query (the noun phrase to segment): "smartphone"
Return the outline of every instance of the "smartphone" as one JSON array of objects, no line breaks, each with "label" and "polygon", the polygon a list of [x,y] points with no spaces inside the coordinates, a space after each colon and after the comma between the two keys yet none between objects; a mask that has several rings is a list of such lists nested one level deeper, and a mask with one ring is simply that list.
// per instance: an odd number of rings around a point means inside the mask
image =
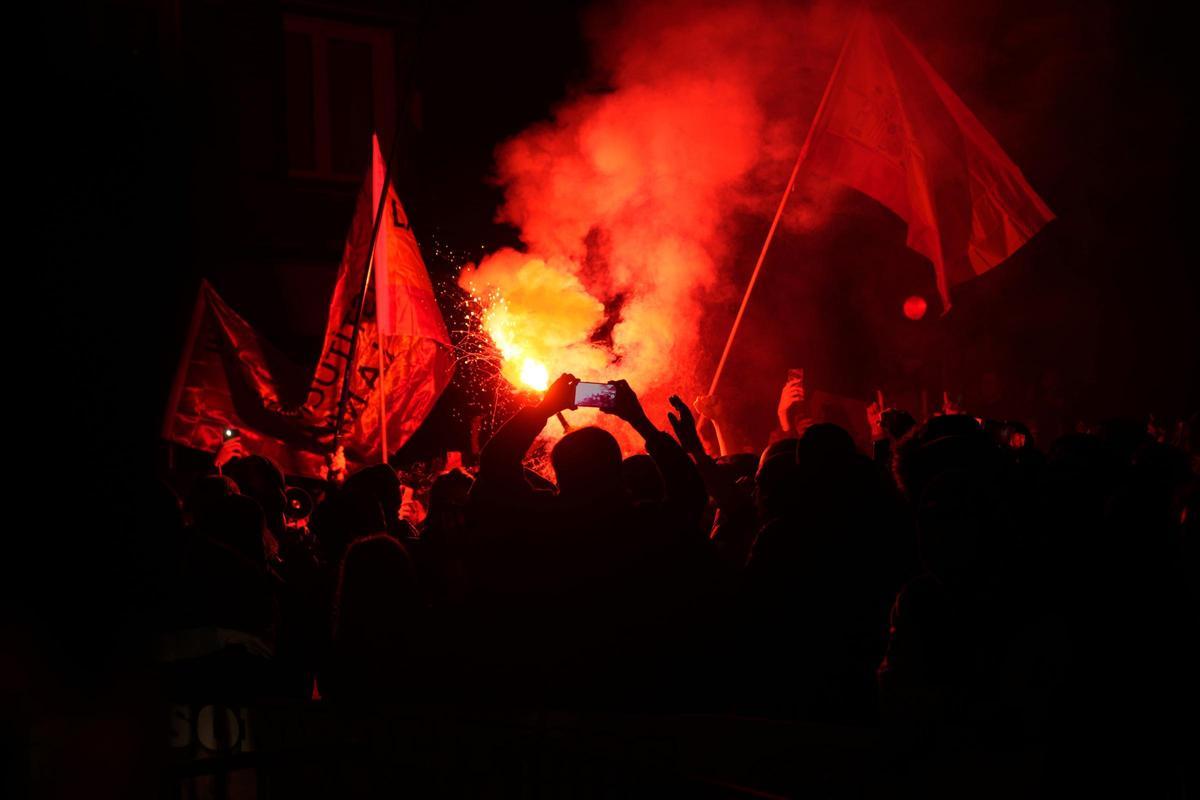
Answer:
[{"label": "smartphone", "polygon": [[574,401],[575,406],[594,407],[604,409],[611,409],[615,403],[616,393],[616,388],[610,384],[585,382],[576,383]]},{"label": "smartphone", "polygon": [[223,436],[224,440],[229,440],[237,437],[239,434],[237,430],[232,428],[225,428],[223,432]]}]

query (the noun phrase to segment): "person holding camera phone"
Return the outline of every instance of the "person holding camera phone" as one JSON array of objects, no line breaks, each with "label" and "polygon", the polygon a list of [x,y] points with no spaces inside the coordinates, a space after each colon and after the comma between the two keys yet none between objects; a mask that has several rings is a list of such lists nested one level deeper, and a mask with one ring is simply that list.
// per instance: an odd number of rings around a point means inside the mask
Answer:
[{"label": "person holding camera phone", "polygon": [[[532,488],[526,480],[522,463],[527,452],[548,420],[563,411],[576,409],[578,378],[564,373],[549,387],[540,402],[526,407],[511,418],[481,450],[478,480],[472,496],[491,498],[503,503],[550,503],[559,508],[583,507],[603,499],[623,501],[620,448],[615,438],[603,429],[591,426],[574,429],[556,444],[551,454],[551,462],[555,472],[557,491],[553,493]],[[705,501],[703,486],[691,462],[675,440],[652,424],[634,392],[623,379],[607,383],[612,389],[600,410],[624,420],[643,438],[647,450],[662,473],[667,487],[668,502],[685,507],[698,517]]]},{"label": "person holding camera phone", "polygon": [[[509,679],[536,692],[578,689],[591,681],[620,686],[625,679],[611,672],[619,650],[635,647],[650,651],[665,644],[664,629],[684,636],[689,626],[681,620],[696,607],[687,599],[707,583],[686,579],[708,542],[700,523],[708,497],[694,464],[675,440],[652,424],[631,387],[623,380],[583,385],[571,374],[563,374],[549,388],[541,399],[513,415],[481,450],[478,475],[469,495],[468,515],[476,523],[468,553],[471,583],[488,599],[476,602],[489,610],[483,636],[496,637],[508,660],[496,668],[513,670]],[[553,446],[550,457],[555,479],[553,488],[536,488],[527,478],[522,461],[551,416],[577,408],[580,402],[593,402],[604,412],[625,421],[640,435],[664,482],[664,498],[657,502],[635,503],[623,481],[621,448],[612,433],[595,426],[575,427]],[[561,660],[581,651],[589,658],[565,664]],[[645,674],[627,677],[641,687],[650,685]]]}]

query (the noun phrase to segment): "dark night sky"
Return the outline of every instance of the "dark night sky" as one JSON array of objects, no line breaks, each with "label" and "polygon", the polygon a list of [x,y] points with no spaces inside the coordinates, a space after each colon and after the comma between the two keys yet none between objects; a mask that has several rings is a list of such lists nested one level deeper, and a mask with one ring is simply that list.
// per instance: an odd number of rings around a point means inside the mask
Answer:
[{"label": "dark night sky", "polygon": [[[1006,374],[1059,365],[1074,409],[1092,415],[1154,410],[1179,414],[1197,406],[1197,297],[1184,162],[1190,87],[1185,82],[1191,46],[1184,24],[1166,24],[1160,11],[1139,3],[1057,2],[968,3],[907,1],[888,4],[931,59],[986,123],[1007,118],[995,132],[1060,217],[1023,254],[966,288],[954,316],[935,330],[908,335],[909,346],[939,347],[951,365],[992,353]],[[197,142],[170,76],[158,74],[116,34],[129,6],[92,4],[54,13],[33,87],[40,170],[33,197],[50,225],[34,281],[50,280],[58,324],[29,376],[46,399],[25,405],[39,431],[51,426],[66,432],[65,447],[89,446],[101,466],[130,467],[152,454],[162,406],[196,279],[206,269],[188,255],[204,232],[193,229],[189,155]],[[589,75],[579,3],[447,3],[424,5],[413,63],[422,123],[408,160],[406,201],[417,231],[437,231],[447,243],[461,247],[500,244],[514,234],[491,223],[500,191],[487,183],[494,145],[540,118]],[[835,227],[816,240],[784,237],[779,259],[832,250],[853,233]],[[860,316],[831,316],[829,325],[887,336],[893,323],[864,328]],[[884,286],[879,308],[897,316],[905,285]],[[272,336],[270,308],[242,309]],[[852,334],[838,334],[846,359],[863,349]],[[782,364],[772,356],[751,367],[775,370]],[[1024,117],[1006,118],[1005,108],[1021,108]],[[877,214],[885,238],[892,222]]]}]

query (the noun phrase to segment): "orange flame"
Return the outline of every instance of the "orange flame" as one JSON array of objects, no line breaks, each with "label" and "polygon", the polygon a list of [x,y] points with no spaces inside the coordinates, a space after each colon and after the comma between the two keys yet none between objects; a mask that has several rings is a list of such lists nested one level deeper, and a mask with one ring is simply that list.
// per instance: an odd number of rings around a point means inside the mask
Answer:
[{"label": "orange flame", "polygon": [[603,304],[588,293],[568,264],[556,264],[511,250],[502,250],[484,260],[477,269],[465,269],[459,280],[484,307],[481,319],[482,327],[491,338],[502,358],[501,373],[513,386],[544,392],[552,379],[563,372],[600,378],[610,358],[607,352],[589,342],[590,333],[604,320]]},{"label": "orange flame", "polygon": [[549,385],[549,376],[547,368],[540,362],[533,359],[527,358],[523,364],[521,372],[521,381],[526,385],[538,391],[545,391]]}]

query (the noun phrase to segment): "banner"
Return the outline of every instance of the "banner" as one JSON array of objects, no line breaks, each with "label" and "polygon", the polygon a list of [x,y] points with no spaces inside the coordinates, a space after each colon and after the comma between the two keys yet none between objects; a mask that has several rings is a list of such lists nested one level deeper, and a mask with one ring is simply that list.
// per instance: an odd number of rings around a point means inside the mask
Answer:
[{"label": "banner", "polygon": [[862,11],[851,28],[806,142],[805,165],[880,201],[908,223],[907,245],[932,261],[944,307],[951,307],[949,287],[974,277],[1001,263],[1055,217],[993,137],[915,48],[891,22]]}]

